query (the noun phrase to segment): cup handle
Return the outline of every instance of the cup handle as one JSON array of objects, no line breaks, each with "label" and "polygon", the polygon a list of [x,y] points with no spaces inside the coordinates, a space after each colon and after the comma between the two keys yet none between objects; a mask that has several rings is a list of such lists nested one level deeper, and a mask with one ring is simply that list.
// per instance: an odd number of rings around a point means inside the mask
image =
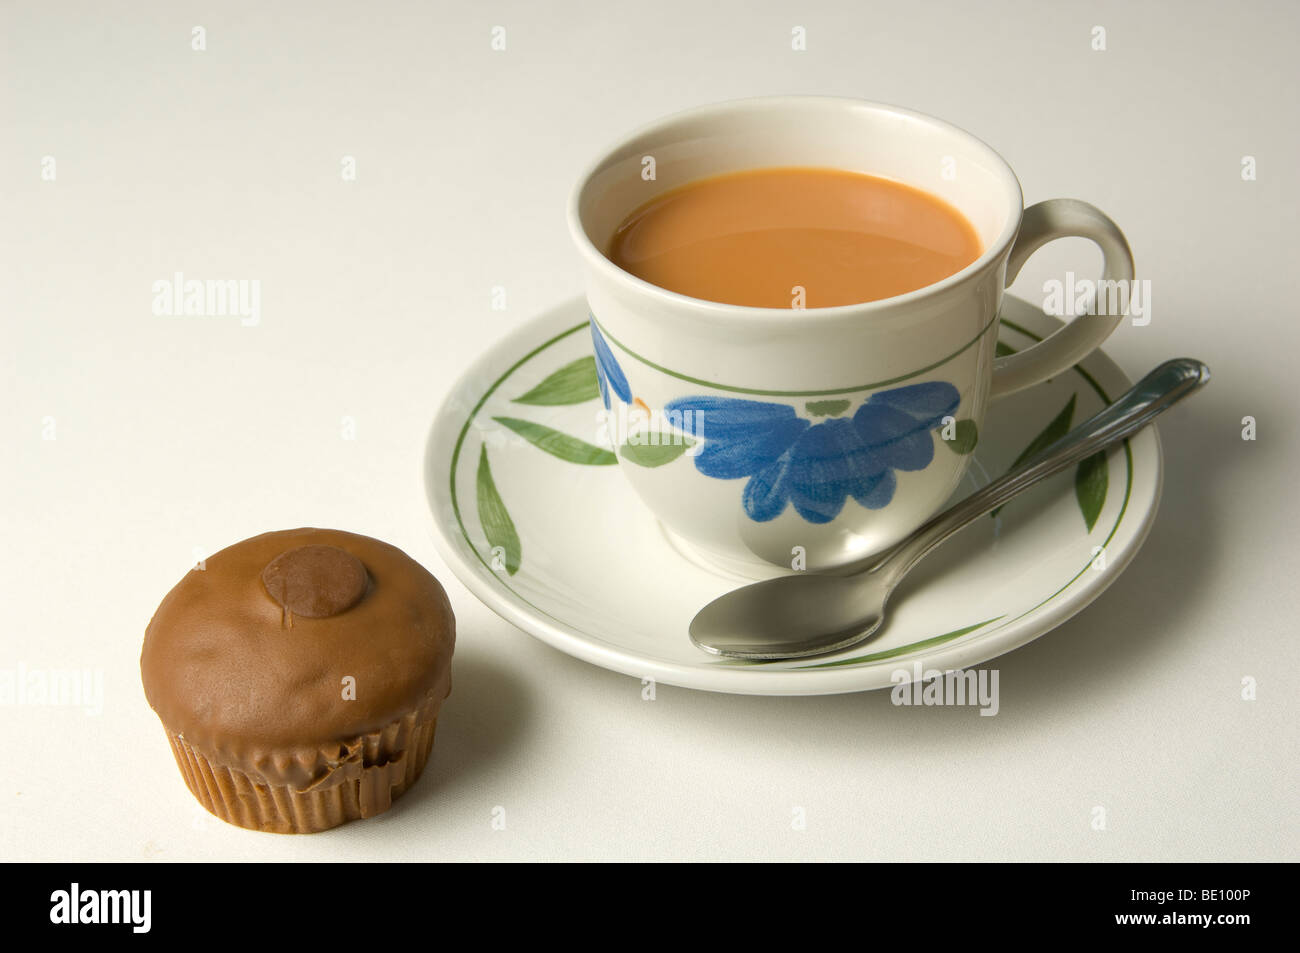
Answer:
[{"label": "cup handle", "polygon": [[[1103,255],[1103,280],[1123,282],[1131,287],[1134,271],[1132,254],[1124,235],[1110,218],[1090,204],[1075,199],[1050,199],[1025,209],[1019,233],[1008,258],[1005,285],[1011,284],[1028,258],[1046,243],[1063,237],[1081,237],[1089,239],[1099,246]],[[1099,346],[1119,324],[1123,314],[1087,314],[1079,316],[1044,340],[1015,354],[996,359],[990,396],[996,398],[1028,388],[1067,370]]]}]

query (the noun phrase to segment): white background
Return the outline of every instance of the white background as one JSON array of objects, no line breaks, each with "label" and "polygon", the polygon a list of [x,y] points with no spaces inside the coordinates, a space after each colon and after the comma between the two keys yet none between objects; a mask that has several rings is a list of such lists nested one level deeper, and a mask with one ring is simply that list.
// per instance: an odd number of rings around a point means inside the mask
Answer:
[{"label": "white background", "polygon": [[[1297,242],[1296,6],[1291,3],[655,3],[643,4],[4,3],[1,17],[4,132],[0,133],[3,483],[0,668],[88,668],[104,673],[104,710],[0,706],[8,752],[0,762],[0,856],[7,860],[736,858],[1021,859],[1295,859],[1297,852],[1296,444]],[[743,698],[663,687],[646,703],[639,682],[562,656],[496,618],[451,577],[434,550],[420,476],[423,437],[439,399],[464,364],[532,315],[581,291],[562,216],[571,181],[599,149],[640,123],[701,102],[786,92],[850,95],[909,106],[954,121],[994,145],[1020,174],[1027,202],[1067,195],[1097,203],[1124,227],[1153,293],[1151,324],[1121,327],[1106,348],[1132,377],[1184,353],[1213,366],[1213,385],[1160,425],[1168,470],[1155,530],[1132,566],[1097,603],[1049,635],[1000,660],[1001,713],[892,707],[887,693],[821,698]],[[254,533],[299,525],[334,526],[391,540],[428,566],[447,586],[460,622],[454,684],[426,775],[387,815],[309,838],[248,833],[208,817],[187,792],[138,680],[139,643],[155,605],[195,559]],[[179,271],[189,277],[260,279],[262,322],[154,316],[151,283]],[[1071,240],[1039,253],[1014,290],[1037,300],[1045,277],[1098,269],[1092,246]],[[1242,416],[1258,418],[1258,441],[1241,441]],[[1257,157],[1258,181],[1242,181],[1242,156]],[[807,28],[807,52],[790,50],[792,27]],[[492,286],[507,288],[507,311],[490,310]],[[506,26],[507,50],[490,50],[492,26]],[[356,157],[357,181],[342,181],[342,157]],[[192,27],[206,28],[206,52],[191,50]],[[1258,700],[1241,700],[1243,677],[1257,679]],[[55,157],[57,180],[42,181],[42,157]],[[507,830],[490,828],[495,805],[506,807]],[[340,439],[342,417],[356,419],[356,440]],[[1106,51],[1091,49],[1096,25],[1106,27]]]}]

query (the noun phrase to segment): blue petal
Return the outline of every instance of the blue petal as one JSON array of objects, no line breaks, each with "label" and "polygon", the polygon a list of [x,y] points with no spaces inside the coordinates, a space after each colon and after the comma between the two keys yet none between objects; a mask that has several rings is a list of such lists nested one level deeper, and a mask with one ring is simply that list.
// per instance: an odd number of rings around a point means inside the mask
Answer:
[{"label": "blue petal", "polygon": [[923,470],[932,462],[934,453],[933,441],[930,431],[941,423],[943,418],[955,412],[960,402],[960,395],[951,383],[934,381],[881,392],[872,395],[854,414],[853,424],[865,443],[873,449],[880,467],[910,471]]},{"label": "blue petal", "polygon": [[[589,321],[593,341],[593,345],[598,371],[598,376],[602,382],[614,391],[624,403],[630,403],[632,399],[632,392],[625,376],[607,343],[595,323],[594,316]],[[607,392],[606,395],[606,407],[609,406]]]},{"label": "blue petal", "polygon": [[608,387],[606,381],[605,376],[598,360],[596,366],[599,389],[606,410],[609,410],[611,406]]},{"label": "blue petal", "polygon": [[916,418],[889,406],[874,405],[869,402],[862,406],[853,418],[854,427],[865,443],[873,449],[882,468],[896,468],[910,471],[924,469],[933,460],[933,443],[929,428],[919,425]]},{"label": "blue petal", "polygon": [[786,478],[790,461],[788,453],[782,455],[774,462],[757,473],[747,482],[742,495],[742,503],[746,512],[753,521],[764,522],[774,519],[783,512],[789,500],[789,492]]},{"label": "blue petal", "polygon": [[934,445],[932,437],[928,429],[910,434],[885,447],[877,448],[877,453],[884,464],[890,468],[905,471],[918,471],[926,469],[934,458]]},{"label": "blue petal", "polygon": [[697,396],[677,399],[668,403],[665,409],[671,412],[692,413],[694,419],[701,421],[705,429],[699,430],[699,435],[707,439],[724,438],[740,438],[770,426],[798,418],[794,408],[786,404],[755,401],[737,398]]},{"label": "blue petal", "polygon": [[790,497],[798,513],[811,523],[826,523],[835,518],[842,509],[849,495],[866,495],[876,486],[884,469],[870,448],[864,442],[850,420],[832,419],[813,426],[798,441],[790,452],[792,462],[789,473]]},{"label": "blue petal", "polygon": [[891,502],[896,486],[896,478],[892,470],[886,470],[877,477],[874,484],[863,493],[854,493],[854,497],[857,502],[868,509],[882,509]]},{"label": "blue petal", "polygon": [[903,412],[915,420],[918,428],[928,430],[939,425],[943,417],[954,413],[960,402],[960,394],[952,384],[944,381],[933,381],[874,393],[858,412],[870,406],[875,408],[888,407]]},{"label": "blue petal", "polygon": [[[682,414],[684,429],[704,442],[695,458],[697,470],[705,475],[721,479],[732,479],[755,475],[774,464],[811,425],[808,420],[800,418],[789,405],[720,397],[693,397],[672,401],[664,408],[669,414]],[[685,423],[689,412],[689,426]]]},{"label": "blue petal", "polygon": [[844,498],[840,497],[838,502],[833,501],[813,500],[803,496],[796,495],[792,493],[791,497],[797,512],[808,522],[816,524],[823,524],[831,522],[843,507]]}]

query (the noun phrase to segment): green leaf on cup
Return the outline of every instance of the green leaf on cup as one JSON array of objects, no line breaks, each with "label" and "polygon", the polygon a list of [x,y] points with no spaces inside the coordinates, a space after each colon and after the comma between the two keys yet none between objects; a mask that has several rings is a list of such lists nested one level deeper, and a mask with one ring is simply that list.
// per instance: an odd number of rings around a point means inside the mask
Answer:
[{"label": "green leaf on cup", "polygon": [[657,467],[674,461],[695,443],[688,438],[682,437],[679,442],[654,444],[626,442],[620,449],[621,457],[634,464],[645,467]]},{"label": "green leaf on cup", "polygon": [[[1031,458],[1062,437],[1069,431],[1076,402],[1076,395],[1072,394],[1069,400],[1061,411],[1056,415],[1015,460],[1009,469],[1014,469],[1027,460]],[[996,517],[1003,507],[999,506],[992,511],[991,516]]]},{"label": "green leaf on cup", "polygon": [[594,356],[586,356],[567,364],[550,375],[538,385],[523,395],[514,399],[515,403],[550,406],[576,404],[600,397]]},{"label": "green leaf on cup", "polygon": [[830,399],[826,400],[810,401],[805,404],[806,409],[811,416],[837,417],[850,407],[850,401],[846,399]]},{"label": "green leaf on cup", "polygon": [[614,465],[618,461],[613,453],[604,449],[540,424],[511,417],[492,417],[494,421],[508,428],[529,442],[553,456],[571,463],[586,465]]},{"label": "green leaf on cup", "polygon": [[1106,451],[1100,451],[1080,462],[1075,473],[1075,488],[1077,500],[1089,532],[1094,528],[1104,505],[1108,488],[1108,464]]},{"label": "green leaf on cup", "polygon": [[476,479],[477,506],[479,518],[495,561],[496,551],[500,550],[504,557],[503,567],[509,575],[514,575],[520,567],[522,554],[520,540],[514,524],[499,494],[492,476],[487,454],[487,449],[484,445],[481,450]]},{"label": "green leaf on cup", "polygon": [[978,443],[978,427],[972,419],[964,419],[955,422],[955,432],[952,439],[942,438],[941,430],[941,441],[954,452],[960,455],[967,455],[975,449]]}]

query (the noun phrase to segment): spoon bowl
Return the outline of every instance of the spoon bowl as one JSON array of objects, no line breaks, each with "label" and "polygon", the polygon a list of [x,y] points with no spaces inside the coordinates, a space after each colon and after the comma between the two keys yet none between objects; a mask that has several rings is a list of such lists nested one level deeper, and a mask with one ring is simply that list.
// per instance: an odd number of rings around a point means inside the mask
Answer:
[{"label": "spoon bowl", "polygon": [[863,578],[820,574],[776,577],[738,590],[744,597],[732,599],[733,593],[711,602],[694,617],[688,630],[693,644],[710,654],[758,660],[795,658],[823,654],[846,648],[871,636],[882,623],[889,591],[878,576],[868,573]]}]

